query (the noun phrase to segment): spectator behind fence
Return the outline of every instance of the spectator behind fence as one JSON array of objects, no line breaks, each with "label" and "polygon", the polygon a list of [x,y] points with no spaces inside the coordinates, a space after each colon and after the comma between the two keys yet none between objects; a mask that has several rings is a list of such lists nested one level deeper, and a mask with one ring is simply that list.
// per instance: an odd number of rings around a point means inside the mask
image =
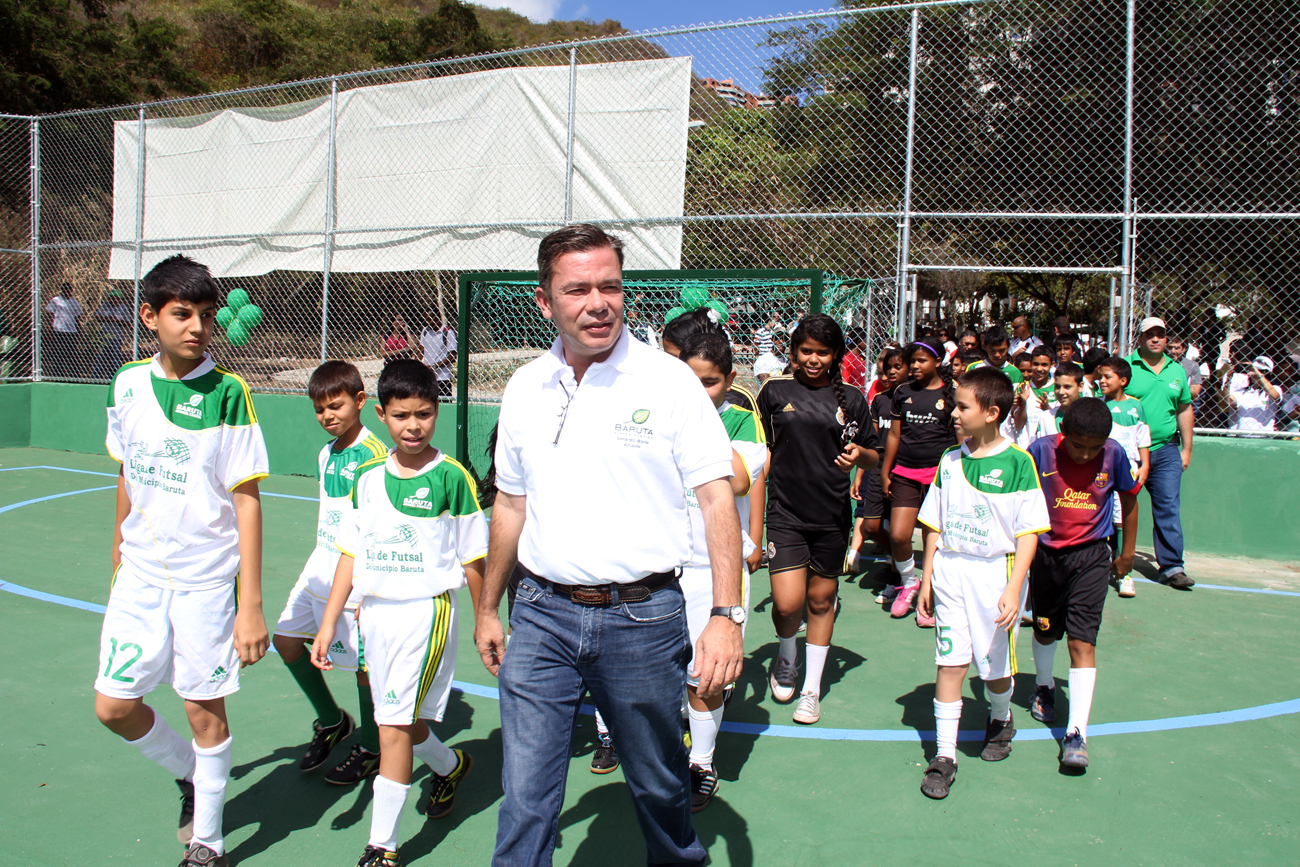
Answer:
[{"label": "spectator behind fence", "polygon": [[841,375],[842,381],[853,386],[861,392],[865,392],[867,385],[867,365],[865,358],[867,335],[865,329],[856,327],[848,330],[847,335],[847,349],[841,361]]},{"label": "spectator behind fence", "polygon": [[1032,353],[1033,349],[1042,345],[1042,341],[1031,332],[1028,321],[1025,316],[1021,315],[1012,320],[1012,338],[1010,344],[1010,353],[1013,358],[1023,352]]},{"label": "spectator behind fence", "polygon": [[1276,429],[1275,420],[1282,401],[1282,392],[1271,380],[1275,365],[1269,356],[1260,356],[1232,373],[1226,399],[1230,410],[1230,428],[1235,431],[1272,431]]},{"label": "spectator behind fence", "polygon": [[1186,357],[1187,344],[1184,338],[1178,334],[1169,334],[1168,339],[1168,355],[1182,366],[1187,374],[1190,392],[1195,403],[1202,391],[1203,385],[1203,376],[1201,372],[1201,364]]},{"label": "spectator behind fence", "polygon": [[411,348],[414,342],[403,317],[399,314],[394,314],[388,335],[384,337],[381,343],[381,352],[385,367],[393,361],[411,357]]},{"label": "spectator behind fence", "polygon": [[78,321],[84,314],[84,309],[73,295],[71,283],[64,282],[59,293],[46,304],[46,311],[51,314],[51,329],[45,336],[46,343],[43,353],[43,373],[49,378],[74,378],[76,374],[76,344],[78,329]]},{"label": "spectator behind fence", "polygon": [[124,343],[127,329],[132,324],[132,312],[119,289],[111,288],[106,293],[94,315],[101,328],[101,344],[92,368],[92,379],[108,379],[125,363],[127,354],[124,347]]},{"label": "spectator behind fence", "polygon": [[1186,573],[1184,565],[1184,544],[1180,514],[1180,493],[1181,477],[1191,462],[1194,419],[1186,371],[1165,354],[1168,342],[1165,324],[1159,317],[1148,317],[1140,323],[1138,349],[1127,358],[1132,374],[1126,393],[1141,400],[1151,435],[1150,470],[1146,486],[1151,501],[1154,547],[1162,582],[1179,589],[1191,588],[1195,583]]},{"label": "spectator behind fence", "polygon": [[431,307],[426,313],[426,324],[420,335],[420,344],[423,350],[423,363],[434,371],[440,400],[453,397],[453,380],[457,359],[457,338],[455,330],[448,326],[440,310]]}]

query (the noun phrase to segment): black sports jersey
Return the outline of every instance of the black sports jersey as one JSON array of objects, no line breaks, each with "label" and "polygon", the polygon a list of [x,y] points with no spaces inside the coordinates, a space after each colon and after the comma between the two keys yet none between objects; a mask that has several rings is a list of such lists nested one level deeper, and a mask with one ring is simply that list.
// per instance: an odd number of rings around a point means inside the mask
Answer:
[{"label": "black sports jersey", "polygon": [[845,433],[851,433],[853,442],[874,449],[869,410],[863,394],[847,384],[843,389],[846,413],[841,413],[832,388],[808,386],[793,375],[774,375],[765,381],[757,397],[758,409],[772,454],[767,494],[769,526],[808,529],[844,529],[851,525],[850,476],[835,465],[835,459],[842,453]]},{"label": "black sports jersey", "polygon": [[891,420],[902,420],[901,437],[894,465],[912,469],[924,469],[937,466],[944,451],[956,442],[950,400],[944,400],[944,389],[927,389],[910,380],[895,389],[890,415]]},{"label": "black sports jersey", "polygon": [[756,412],[755,401],[754,395],[737,383],[724,394],[725,400],[733,405],[752,412]]},{"label": "black sports jersey", "polygon": [[870,406],[870,415],[877,432],[876,448],[882,456],[890,427],[892,423],[891,412],[893,390],[881,391],[873,396]]}]

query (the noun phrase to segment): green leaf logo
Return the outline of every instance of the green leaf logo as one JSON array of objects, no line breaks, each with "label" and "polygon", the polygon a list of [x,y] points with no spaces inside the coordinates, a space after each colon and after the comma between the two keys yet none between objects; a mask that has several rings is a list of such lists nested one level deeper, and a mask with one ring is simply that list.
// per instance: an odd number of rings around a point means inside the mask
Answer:
[{"label": "green leaf logo", "polygon": [[632,419],[633,423],[638,424],[642,424],[646,422],[650,415],[650,411],[647,409],[641,409],[633,412]]}]

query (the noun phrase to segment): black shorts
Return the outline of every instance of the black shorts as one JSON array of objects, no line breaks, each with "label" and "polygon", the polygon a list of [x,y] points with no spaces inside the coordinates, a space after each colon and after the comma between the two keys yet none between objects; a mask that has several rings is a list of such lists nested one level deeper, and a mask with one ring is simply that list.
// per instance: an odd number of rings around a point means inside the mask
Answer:
[{"label": "black shorts", "polygon": [[1104,539],[1062,549],[1053,549],[1039,543],[1031,570],[1030,584],[1035,636],[1049,642],[1058,640],[1066,634],[1073,639],[1096,645],[1111,573],[1112,557],[1108,543]]},{"label": "black shorts", "polygon": [[929,489],[929,485],[891,472],[891,487],[890,508],[911,508],[919,510]]},{"label": "black shorts", "polygon": [[855,518],[877,519],[889,516],[890,502],[884,499],[879,470],[873,470],[868,474],[861,487],[860,492],[862,499],[857,503],[854,513]]},{"label": "black shorts", "polygon": [[842,574],[849,540],[849,529],[797,529],[768,526],[767,533],[768,570],[770,574],[806,567],[811,571],[824,577],[837,578]]}]

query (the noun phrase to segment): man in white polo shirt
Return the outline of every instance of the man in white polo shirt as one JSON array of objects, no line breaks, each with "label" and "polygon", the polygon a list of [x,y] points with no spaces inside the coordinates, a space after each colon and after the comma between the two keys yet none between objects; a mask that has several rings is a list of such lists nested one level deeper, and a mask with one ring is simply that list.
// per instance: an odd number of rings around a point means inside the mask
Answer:
[{"label": "man in white polo shirt", "polygon": [[[498,492],[492,516],[490,548],[475,637],[485,664],[500,680],[504,791],[493,865],[525,867],[551,864],[569,761],[573,726],[582,696],[588,691],[618,740],[621,761],[652,864],[700,864],[706,855],[692,827],[688,764],[681,740],[680,712],[690,651],[679,572],[692,553],[685,489],[694,489],[703,517],[713,574],[714,615],[696,645],[694,670],[700,695],[714,695],[738,676],[743,655],[740,526],[730,486],[732,448],[718,413],[690,367],[631,338],[623,323],[622,243],[593,225],[572,225],[548,235],[540,244],[538,306],[560,333],[551,350],[514,373],[503,395],[495,456]],[[513,605],[509,653],[497,609],[516,561],[523,573]]]},{"label": "man in white polo shirt", "polygon": [[458,345],[456,331],[447,325],[439,309],[430,308],[426,313],[426,323],[421,332],[419,339],[422,349],[422,362],[433,370],[437,382],[439,399],[450,399],[454,398],[453,387],[453,378],[457,360]]}]

